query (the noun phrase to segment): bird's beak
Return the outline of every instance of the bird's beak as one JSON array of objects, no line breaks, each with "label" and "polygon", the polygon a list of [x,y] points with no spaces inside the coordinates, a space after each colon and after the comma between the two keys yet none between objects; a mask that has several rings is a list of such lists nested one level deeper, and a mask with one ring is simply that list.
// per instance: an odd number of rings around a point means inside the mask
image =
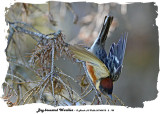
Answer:
[{"label": "bird's beak", "polygon": [[112,101],[112,94],[108,94],[109,97]]}]

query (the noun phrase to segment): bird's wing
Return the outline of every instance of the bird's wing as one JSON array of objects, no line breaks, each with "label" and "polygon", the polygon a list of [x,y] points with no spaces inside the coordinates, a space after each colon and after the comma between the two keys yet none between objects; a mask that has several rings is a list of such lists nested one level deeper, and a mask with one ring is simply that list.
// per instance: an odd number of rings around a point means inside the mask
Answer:
[{"label": "bird's wing", "polygon": [[121,72],[123,61],[124,56],[125,52],[126,45],[127,39],[128,34],[126,33],[123,37],[123,34],[117,44],[113,43],[111,46],[108,56],[107,61],[107,63],[105,63],[111,74],[111,77],[113,80],[114,81],[118,80],[119,77]]},{"label": "bird's wing", "polygon": [[109,71],[105,64],[93,54],[85,49],[79,46],[75,45],[74,46],[70,45],[68,48],[70,49],[73,54],[74,57],[78,59],[86,62],[90,64],[89,65],[93,66],[94,70],[94,71],[96,74],[97,77],[98,75],[98,78],[108,77],[109,75]]}]

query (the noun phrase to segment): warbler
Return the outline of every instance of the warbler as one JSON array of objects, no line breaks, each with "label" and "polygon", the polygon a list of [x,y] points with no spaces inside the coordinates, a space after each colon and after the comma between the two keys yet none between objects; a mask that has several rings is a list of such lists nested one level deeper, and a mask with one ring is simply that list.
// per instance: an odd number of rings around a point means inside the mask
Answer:
[{"label": "warbler", "polygon": [[113,86],[113,82],[117,81],[118,80],[121,73],[122,72],[123,62],[126,46],[128,34],[127,33],[121,36],[117,44],[115,43],[114,43],[110,46],[110,50],[108,56],[105,50],[105,41],[106,41],[109,30],[110,27],[113,20],[113,17],[111,16],[105,16],[104,22],[101,30],[97,38],[94,42],[92,46],[87,50],[84,48],[77,45],[69,45],[69,48],[73,54],[73,57],[86,62],[86,66],[88,74],[92,80],[97,90],[101,93],[106,96],[107,95],[112,99]]}]

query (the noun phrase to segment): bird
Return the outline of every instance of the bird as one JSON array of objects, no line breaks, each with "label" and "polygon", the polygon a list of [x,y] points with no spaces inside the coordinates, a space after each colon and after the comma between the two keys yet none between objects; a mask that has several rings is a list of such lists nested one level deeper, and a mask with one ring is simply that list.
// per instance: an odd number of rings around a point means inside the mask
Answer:
[{"label": "bird", "polygon": [[113,20],[113,16],[105,16],[103,24],[100,32],[97,38],[89,49],[86,49],[78,45],[69,45],[69,49],[73,55],[73,57],[80,60],[85,62],[85,64],[87,71],[88,74],[97,90],[101,93],[106,96],[109,96],[112,101],[113,83],[113,82],[117,81],[119,78],[122,71],[123,63],[123,61],[125,53],[127,41],[128,33],[122,34],[120,38],[119,39],[118,43],[112,43],[108,55],[105,49],[105,44],[109,30]]}]

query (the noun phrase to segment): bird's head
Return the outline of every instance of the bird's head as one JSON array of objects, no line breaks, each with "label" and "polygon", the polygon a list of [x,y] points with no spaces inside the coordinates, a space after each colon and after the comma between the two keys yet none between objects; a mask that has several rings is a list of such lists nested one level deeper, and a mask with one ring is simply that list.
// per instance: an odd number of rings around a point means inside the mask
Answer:
[{"label": "bird's head", "polygon": [[107,77],[105,78],[101,78],[98,80],[97,81],[96,86],[97,90],[99,90],[102,94],[106,96],[107,94],[111,99],[112,101],[112,96],[113,86],[113,82],[111,78]]}]

